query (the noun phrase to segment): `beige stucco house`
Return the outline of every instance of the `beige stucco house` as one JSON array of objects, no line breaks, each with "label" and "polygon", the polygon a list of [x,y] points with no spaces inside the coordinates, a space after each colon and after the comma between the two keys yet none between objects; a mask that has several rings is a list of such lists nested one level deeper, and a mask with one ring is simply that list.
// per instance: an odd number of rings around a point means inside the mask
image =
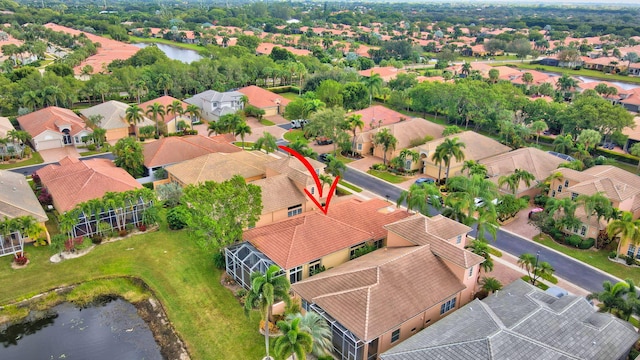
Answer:
[{"label": "beige stucco house", "polygon": [[237,91],[247,97],[249,104],[265,111],[265,117],[283,114],[285,107],[289,104],[290,100],[280,95],[254,85],[250,85],[239,89]]},{"label": "beige stucco house", "polygon": [[17,120],[23,130],[28,132],[32,137],[31,141],[36,151],[49,149],[60,148],[67,146],[78,146],[86,144],[82,139],[91,134],[92,130],[88,128],[84,121],[71,110],[53,106],[52,106],[18,117]]},{"label": "beige stucco house", "polygon": [[[113,142],[123,138],[128,137],[131,128],[126,119],[126,111],[129,105],[118,101],[112,100],[94,106],[86,109],[80,110],[80,115],[85,121],[89,119],[93,116],[98,116],[101,120],[97,123],[95,125],[106,130],[106,140],[109,142]],[[135,124],[134,128],[136,136],[139,134],[138,129],[143,126],[154,125],[156,124],[154,122],[146,117],[144,117],[142,122]]]}]

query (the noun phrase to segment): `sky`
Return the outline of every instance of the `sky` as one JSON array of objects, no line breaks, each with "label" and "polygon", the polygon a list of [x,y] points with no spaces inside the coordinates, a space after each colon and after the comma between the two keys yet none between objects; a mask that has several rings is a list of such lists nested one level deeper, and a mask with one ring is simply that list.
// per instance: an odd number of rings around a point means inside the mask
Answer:
[{"label": "sky", "polygon": [[559,5],[566,4],[577,5],[581,4],[613,6],[614,5],[627,5],[640,6],[640,0],[489,0],[423,0],[408,0],[412,2],[424,2],[447,3],[466,3],[489,4],[548,4]]}]

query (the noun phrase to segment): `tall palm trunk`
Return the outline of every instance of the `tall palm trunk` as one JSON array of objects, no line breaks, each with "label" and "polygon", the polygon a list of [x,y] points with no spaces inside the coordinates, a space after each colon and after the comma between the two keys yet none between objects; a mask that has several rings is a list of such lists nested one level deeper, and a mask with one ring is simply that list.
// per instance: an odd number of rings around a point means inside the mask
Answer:
[{"label": "tall palm trunk", "polygon": [[267,360],[270,356],[269,355],[269,322],[271,311],[271,306],[269,305],[268,304],[267,309],[265,323],[265,342],[266,352],[266,356]]}]

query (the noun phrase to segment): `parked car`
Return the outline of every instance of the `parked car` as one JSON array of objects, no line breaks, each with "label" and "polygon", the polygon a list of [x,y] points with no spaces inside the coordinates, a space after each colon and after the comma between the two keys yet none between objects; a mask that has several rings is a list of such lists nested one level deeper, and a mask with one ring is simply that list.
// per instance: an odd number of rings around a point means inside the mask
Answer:
[{"label": "parked car", "polygon": [[435,179],[425,177],[421,177],[421,178],[416,179],[414,183],[418,185],[425,184],[433,184],[435,183]]},{"label": "parked car", "polygon": [[318,160],[324,163],[328,163],[331,159],[331,155],[327,153],[323,153],[318,156]]},{"label": "parked car", "polygon": [[[483,207],[485,206],[485,202],[484,199],[476,197],[475,199],[474,197],[474,203],[476,207]],[[498,203],[498,199],[496,198],[491,201],[493,205],[497,205]]]},{"label": "parked car", "polygon": [[295,120],[291,120],[290,124],[292,129],[296,129],[301,128],[308,124],[308,120],[306,119],[297,119]]},{"label": "parked car", "polygon": [[317,145],[328,145],[333,143],[333,140],[330,139],[326,137],[322,136],[323,137],[317,137],[316,140]]}]

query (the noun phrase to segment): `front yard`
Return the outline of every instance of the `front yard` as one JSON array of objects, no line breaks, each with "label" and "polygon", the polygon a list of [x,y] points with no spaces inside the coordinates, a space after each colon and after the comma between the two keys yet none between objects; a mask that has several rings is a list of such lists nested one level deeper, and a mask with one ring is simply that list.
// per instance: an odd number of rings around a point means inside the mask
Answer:
[{"label": "front yard", "polygon": [[0,304],[6,304],[25,299],[60,286],[80,283],[99,278],[131,276],[140,278],[154,291],[178,333],[187,345],[193,359],[257,359],[264,355],[264,339],[257,331],[259,316],[256,311],[248,319],[244,314],[243,309],[232,293],[220,284],[221,270],[213,268],[212,251],[202,249],[189,239],[186,231],[169,231],[163,223],[161,230],[101,245],[85,256],[53,264],[48,260],[52,253],[49,247],[27,247],[25,250],[31,262],[24,270],[11,270],[12,256],[0,258]]},{"label": "front yard", "polygon": [[22,161],[18,161],[11,163],[12,162],[4,163],[0,164],[0,169],[4,170],[11,169],[19,167],[34,165],[43,163],[43,160],[41,156],[38,152],[33,152],[30,158]]}]

